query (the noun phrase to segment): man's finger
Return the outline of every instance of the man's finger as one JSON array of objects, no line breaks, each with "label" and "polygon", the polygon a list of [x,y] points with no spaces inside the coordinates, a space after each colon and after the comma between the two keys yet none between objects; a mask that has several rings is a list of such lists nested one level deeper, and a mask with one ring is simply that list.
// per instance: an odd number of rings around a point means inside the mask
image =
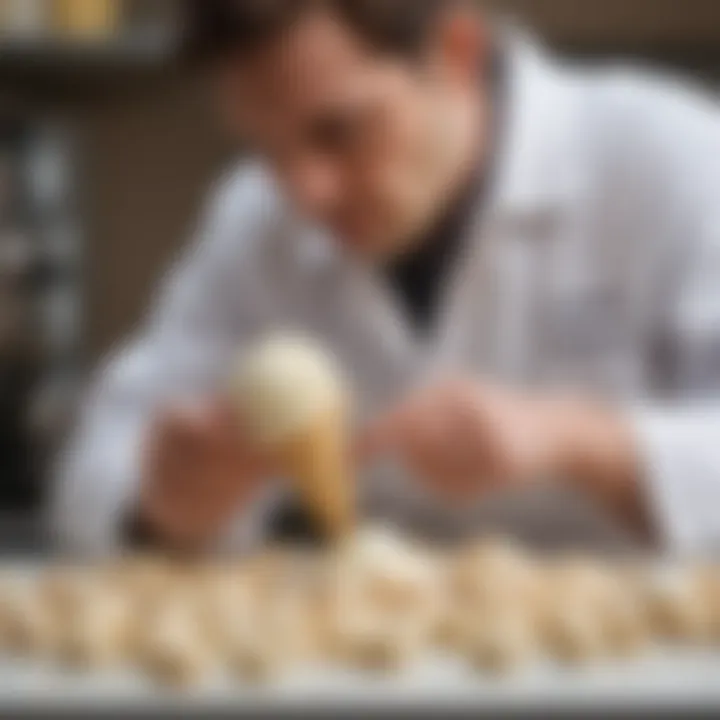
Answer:
[{"label": "man's finger", "polygon": [[234,408],[223,398],[216,398],[211,407],[209,418],[209,424],[213,446],[217,453],[230,458],[232,463],[244,469],[248,475],[270,476],[274,474],[280,474],[279,467],[279,461],[272,450],[253,440],[240,421]]}]

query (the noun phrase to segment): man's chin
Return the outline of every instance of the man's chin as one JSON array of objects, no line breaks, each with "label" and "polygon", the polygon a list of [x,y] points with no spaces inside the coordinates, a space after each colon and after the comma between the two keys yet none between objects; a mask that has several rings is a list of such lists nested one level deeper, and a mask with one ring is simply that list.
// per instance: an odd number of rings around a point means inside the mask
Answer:
[{"label": "man's chin", "polygon": [[373,263],[381,263],[386,261],[394,255],[395,251],[392,243],[389,238],[376,236],[345,234],[341,234],[338,241],[344,251],[366,262]]}]

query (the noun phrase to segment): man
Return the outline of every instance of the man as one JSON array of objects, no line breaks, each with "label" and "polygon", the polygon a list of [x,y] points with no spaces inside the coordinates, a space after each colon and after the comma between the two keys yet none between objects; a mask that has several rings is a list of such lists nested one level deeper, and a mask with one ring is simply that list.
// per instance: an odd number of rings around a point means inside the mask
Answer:
[{"label": "man", "polygon": [[392,458],[405,470],[376,485],[358,473],[376,511],[404,521],[412,517],[477,533],[483,507],[501,495],[514,499],[547,490],[582,496],[626,527],[680,552],[711,552],[720,540],[720,113],[712,101],[676,83],[620,71],[590,72],[565,66],[525,39],[493,29],[474,4],[455,0],[201,1],[188,4],[190,45],[212,79],[229,128],[255,150],[259,160],[245,163],[219,187],[195,246],[172,276],[143,334],[111,362],[96,384],[58,483],[52,514],[60,536],[82,550],[107,550],[134,539],[187,550],[250,546],[267,538],[280,501],[269,469],[243,441],[215,398],[237,349],[276,329],[290,328],[317,336],[337,353],[356,385],[362,429],[358,438],[359,468],[368,469]]}]

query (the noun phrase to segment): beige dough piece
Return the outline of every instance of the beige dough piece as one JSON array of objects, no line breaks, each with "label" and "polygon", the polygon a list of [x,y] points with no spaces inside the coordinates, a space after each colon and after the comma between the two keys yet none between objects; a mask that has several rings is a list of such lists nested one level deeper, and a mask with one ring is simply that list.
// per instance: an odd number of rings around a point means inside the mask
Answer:
[{"label": "beige dough piece", "polygon": [[336,618],[336,623],[331,650],[331,657],[338,662],[349,667],[372,672],[395,673],[400,672],[418,658],[429,644],[429,640],[422,626],[411,621],[401,622],[393,622],[386,616],[366,610],[360,611],[342,611]]},{"label": "beige dough piece", "polygon": [[363,669],[388,672],[401,670],[430,643],[440,612],[438,588],[440,578],[434,561],[420,548],[382,527],[366,527],[339,546],[330,561],[326,604],[328,651],[339,663]]},{"label": "beige dough piece", "polygon": [[77,612],[78,607],[86,596],[97,588],[99,581],[99,571],[90,567],[70,566],[60,566],[47,569],[38,580],[37,590],[41,602],[46,605],[53,614],[62,620],[66,619]]},{"label": "beige dough piece", "polygon": [[652,639],[649,625],[640,601],[633,593],[625,591],[617,594],[603,611],[602,621],[605,629],[605,635],[609,651],[614,655],[621,657],[635,656],[648,648]]},{"label": "beige dough piece", "polygon": [[340,546],[334,560],[335,575],[332,581],[336,587],[338,601],[370,611],[397,617],[422,617],[432,615],[439,611],[439,595],[440,573],[434,559],[413,543],[405,541],[387,529],[380,527],[368,527],[363,529]]},{"label": "beige dough piece", "polygon": [[35,583],[23,581],[16,582],[10,581],[4,585],[0,594],[0,633],[3,647],[9,655],[32,659],[43,659],[51,656],[56,649],[58,636],[58,624],[48,604],[44,602]]},{"label": "beige dough piece", "polygon": [[489,611],[509,605],[519,605],[526,608],[536,605],[538,579],[535,564],[511,542],[500,540],[489,540],[480,542],[462,550],[452,559],[449,574],[450,591],[454,602],[463,613]]},{"label": "beige dough piece", "polygon": [[272,597],[286,592],[309,591],[318,585],[327,563],[325,554],[321,555],[314,553],[295,550],[277,548],[264,551],[244,564],[241,574],[242,578],[249,581],[253,588],[266,597]]},{"label": "beige dough piece", "polygon": [[236,619],[227,629],[223,652],[226,662],[233,673],[248,682],[264,682],[277,676],[290,667],[315,659],[315,637],[308,597],[296,592],[269,599],[257,595],[254,604],[248,606],[248,613]]},{"label": "beige dough piece", "polygon": [[434,646],[445,651],[461,651],[466,637],[466,624],[463,620],[462,616],[459,612],[452,608],[448,608],[443,614],[436,626],[432,637]]},{"label": "beige dough piece", "polygon": [[173,687],[187,687],[196,685],[202,682],[212,668],[214,659],[191,607],[186,603],[169,604],[157,612],[144,623],[138,648],[137,664],[149,677],[161,684]]},{"label": "beige dough piece", "polygon": [[699,589],[702,594],[709,618],[709,626],[711,638],[714,643],[720,643],[720,567],[714,566],[699,569],[697,579]]},{"label": "beige dough piece", "polygon": [[433,558],[424,553],[422,549],[383,529],[367,528],[342,545],[334,558],[330,577],[328,617],[332,618],[331,626],[324,628],[329,651],[339,662],[364,669],[390,672],[402,669],[433,643],[442,614],[441,578]]},{"label": "beige dough piece", "polygon": [[280,659],[279,648],[275,638],[269,636],[267,619],[262,616],[260,610],[260,595],[244,597],[242,611],[226,613],[221,619],[216,628],[221,632],[212,639],[218,655],[231,672],[244,680],[256,682],[265,681],[279,672]]},{"label": "beige dough piece", "polygon": [[571,664],[583,664],[608,654],[611,645],[605,613],[609,605],[612,579],[606,568],[586,559],[563,560],[547,569],[542,578],[541,632],[548,653],[558,660]]},{"label": "beige dough piece", "polygon": [[623,568],[616,568],[606,579],[604,585],[599,588],[595,605],[603,630],[609,654],[619,657],[628,657],[638,655],[649,647],[653,641],[651,629],[641,597],[635,584],[628,581],[626,573]]},{"label": "beige dough piece", "polygon": [[[443,557],[412,541],[404,538],[383,526],[366,526],[339,546],[331,562],[328,585],[330,610],[327,617],[336,616],[340,629],[340,645],[347,645],[350,639],[357,646],[365,633],[371,637],[366,642],[377,649],[364,653],[369,656],[389,656],[388,663],[402,664],[403,658],[412,655],[417,647],[434,643],[441,631],[449,603],[446,591]],[[381,628],[392,628],[389,633]],[[384,653],[378,647],[386,646]]]},{"label": "beige dough piece", "polygon": [[607,653],[620,656],[632,655],[641,651],[649,642],[649,629],[641,603],[636,591],[620,569],[607,566],[595,560],[581,559],[562,562],[549,573],[546,585],[550,606],[553,602],[583,609],[599,630]]},{"label": "beige dough piece", "polygon": [[469,610],[458,602],[450,586],[451,570],[448,563],[440,565],[439,576],[439,582],[437,588],[437,614],[432,627],[431,641],[435,647],[447,651],[460,651],[462,647],[462,642],[465,636],[465,621],[468,615],[474,612],[472,608]]},{"label": "beige dough piece", "polygon": [[88,592],[71,613],[65,618],[58,643],[57,658],[65,666],[86,670],[91,670],[108,666],[122,661],[129,651],[132,617],[132,607],[128,596],[108,588],[97,588],[93,591]]},{"label": "beige dough piece", "polygon": [[156,557],[148,556],[125,557],[105,570],[105,583],[131,598],[133,605],[139,614],[150,613],[163,604],[166,600],[184,592],[189,580],[187,568]]},{"label": "beige dough piece", "polygon": [[315,567],[301,554],[272,552],[264,553],[251,561],[240,573],[218,575],[210,579],[198,595],[198,616],[206,636],[220,659],[233,674],[249,682],[262,682],[274,677],[289,666],[310,659],[313,655],[317,633],[313,625],[316,619],[311,606]]},{"label": "beige dough piece", "polygon": [[712,631],[711,609],[708,605],[707,597],[691,571],[669,569],[646,573],[640,581],[640,591],[649,626],[657,638],[668,642],[689,643],[706,642],[711,639]]},{"label": "beige dough piece", "polygon": [[265,638],[257,633],[245,635],[226,651],[225,662],[232,675],[247,683],[256,684],[266,683],[277,678],[285,668],[288,659],[280,645]]},{"label": "beige dough piece", "polygon": [[527,665],[537,656],[538,645],[536,628],[532,617],[526,613],[515,611],[498,612],[466,623],[464,636],[461,642],[463,655],[480,671],[495,674],[508,674],[514,672]]},{"label": "beige dough piece", "polygon": [[322,524],[331,538],[338,539],[351,533],[355,525],[355,485],[349,447],[349,427],[350,393],[333,358],[306,339],[286,337],[271,338],[241,358],[230,384],[230,391],[245,429],[256,442],[276,458],[296,487],[303,501]]},{"label": "beige dough piece", "polygon": [[599,619],[580,605],[566,604],[557,607],[555,611],[546,619],[544,630],[544,637],[548,653],[553,657],[569,664],[582,664],[592,661],[605,655],[607,651],[607,643]]},{"label": "beige dough piece", "polygon": [[225,575],[213,573],[210,575],[205,575],[198,578],[197,587],[193,588],[191,600],[194,605],[199,629],[210,644],[214,647],[220,647],[227,641],[229,628],[251,623],[251,610],[256,600],[254,596],[259,592],[252,584],[249,578],[230,573]]},{"label": "beige dough piece", "polygon": [[[320,636],[330,605],[329,563],[326,555],[296,551],[275,551],[265,552],[249,563],[243,571],[243,582],[247,583],[252,601],[251,613],[267,615],[277,612],[298,630],[297,637],[312,637],[310,652],[319,653]],[[302,619],[295,622],[294,618]]]},{"label": "beige dough piece", "polygon": [[548,565],[545,580],[545,587],[550,593],[561,594],[565,596],[571,596],[579,601],[595,605],[600,604],[614,589],[616,578],[611,568],[595,559],[579,557],[562,558]]},{"label": "beige dough piece", "polygon": [[3,653],[11,651],[12,639],[12,630],[19,608],[27,594],[26,583],[21,582],[18,578],[13,576],[9,573],[5,573],[0,579],[0,649]]}]

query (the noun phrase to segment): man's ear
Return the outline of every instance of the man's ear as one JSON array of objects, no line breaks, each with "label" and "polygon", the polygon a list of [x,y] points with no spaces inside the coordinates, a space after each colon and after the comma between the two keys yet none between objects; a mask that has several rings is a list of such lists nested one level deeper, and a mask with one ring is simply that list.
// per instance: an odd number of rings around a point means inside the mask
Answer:
[{"label": "man's ear", "polygon": [[449,80],[465,85],[477,83],[478,71],[481,71],[488,55],[489,44],[487,22],[484,16],[471,3],[461,3],[445,11],[439,22],[434,50],[436,64]]}]

